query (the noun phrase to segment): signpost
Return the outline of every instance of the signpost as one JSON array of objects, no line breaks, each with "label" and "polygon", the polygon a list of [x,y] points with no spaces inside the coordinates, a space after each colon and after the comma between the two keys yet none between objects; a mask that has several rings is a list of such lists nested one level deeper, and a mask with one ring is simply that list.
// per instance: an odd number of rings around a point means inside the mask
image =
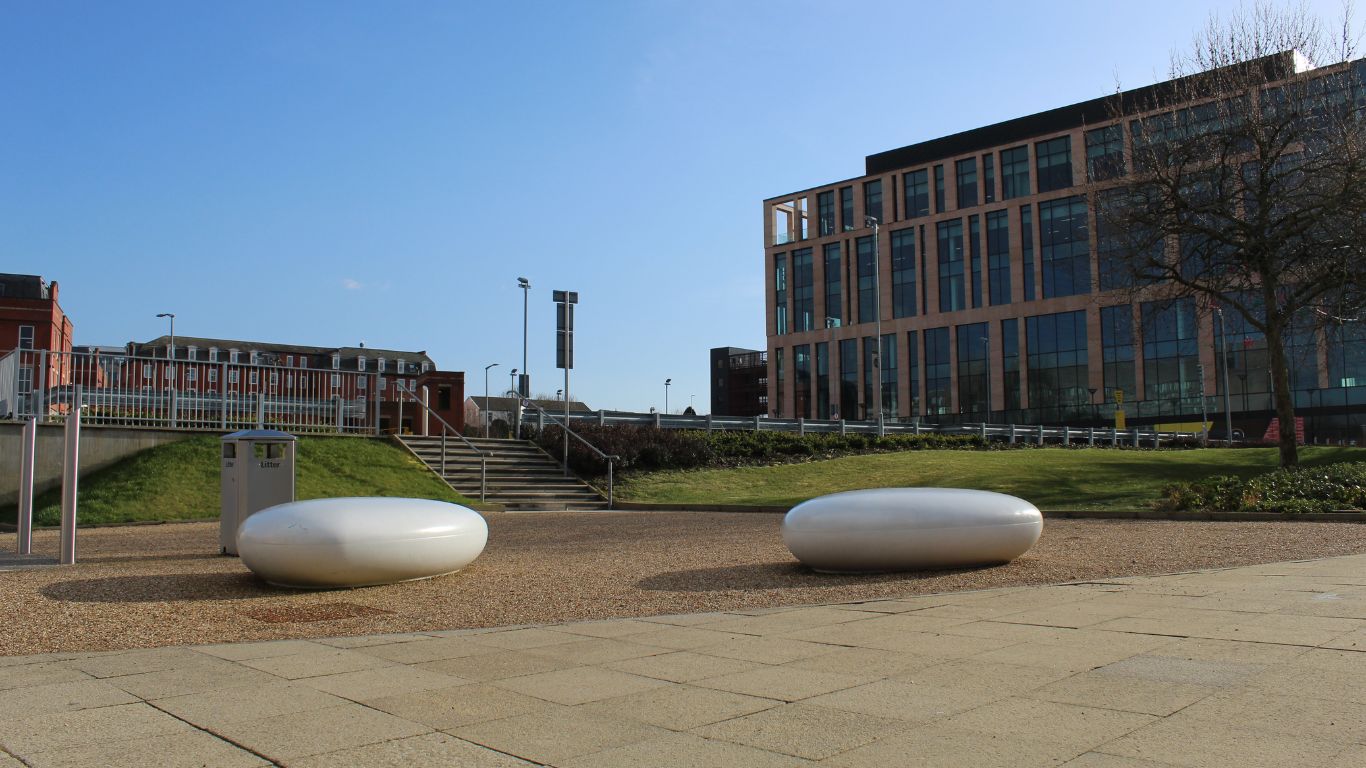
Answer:
[{"label": "signpost", "polygon": [[556,335],[556,367],[564,370],[563,464],[565,473],[569,474],[568,454],[569,450],[569,435],[570,399],[569,372],[573,367],[574,308],[578,301],[577,291],[554,290],[553,297],[556,307],[557,328]]},{"label": "signpost", "polygon": [[1116,407],[1114,417],[1115,430],[1121,430],[1126,428],[1126,415],[1123,408],[1124,396],[1123,390],[1115,389],[1113,395]]}]

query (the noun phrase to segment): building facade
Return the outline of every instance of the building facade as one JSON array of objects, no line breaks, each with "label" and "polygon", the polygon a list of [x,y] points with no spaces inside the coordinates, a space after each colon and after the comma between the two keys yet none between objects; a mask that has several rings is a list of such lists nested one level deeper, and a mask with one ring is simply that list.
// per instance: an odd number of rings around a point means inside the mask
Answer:
[{"label": "building facade", "polygon": [[[763,201],[764,220],[769,413],[783,417],[873,419],[880,393],[884,418],[901,421],[1108,424],[1121,409],[1129,422],[1145,424],[1199,421],[1203,403],[1213,414],[1227,391],[1238,428],[1259,436],[1272,415],[1265,340],[1230,312],[1224,337],[1229,381],[1221,379],[1213,313],[1193,299],[1138,301],[1120,287],[1105,255],[1118,239],[1099,229],[1086,188],[1125,175],[1133,142],[1152,116],[1114,115],[1115,97],[1105,97],[868,156],[864,175]],[[1366,414],[1366,337],[1360,324],[1343,324],[1336,330],[1304,328],[1290,342],[1298,406],[1329,435],[1357,436]],[[1166,83],[1121,94],[1122,103],[1152,103]]]},{"label": "building facade", "polygon": [[768,353],[763,351],[732,347],[711,348],[710,355],[710,381],[711,413],[715,415],[734,416],[747,416],[768,414]]},{"label": "building facade", "polygon": [[57,281],[45,282],[37,275],[0,274],[0,358],[16,349],[59,353],[55,355],[35,356],[48,362],[45,371],[30,363],[19,372],[23,380],[19,385],[21,392],[45,382],[64,384],[70,382],[72,372],[66,364],[70,357],[61,353],[71,353],[74,328],[71,320],[63,311],[58,301],[59,287]]}]

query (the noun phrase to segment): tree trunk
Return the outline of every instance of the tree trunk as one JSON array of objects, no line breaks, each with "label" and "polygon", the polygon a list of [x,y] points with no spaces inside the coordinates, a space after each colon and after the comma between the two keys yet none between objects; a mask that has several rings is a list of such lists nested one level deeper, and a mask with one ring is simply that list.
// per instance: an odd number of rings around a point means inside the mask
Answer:
[{"label": "tree trunk", "polygon": [[1283,322],[1277,319],[1268,318],[1266,333],[1267,349],[1271,370],[1275,409],[1279,423],[1279,466],[1290,467],[1298,464],[1297,433],[1295,418],[1294,394],[1290,384],[1284,346],[1283,331]]}]

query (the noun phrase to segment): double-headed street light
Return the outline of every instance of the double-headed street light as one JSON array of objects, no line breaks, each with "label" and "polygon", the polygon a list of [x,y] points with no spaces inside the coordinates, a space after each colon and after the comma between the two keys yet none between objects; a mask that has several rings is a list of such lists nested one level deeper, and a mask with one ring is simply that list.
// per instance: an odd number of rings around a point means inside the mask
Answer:
[{"label": "double-headed street light", "polygon": [[482,410],[483,417],[484,437],[488,439],[489,425],[489,371],[491,368],[500,365],[496,362],[485,366],[484,371],[485,395],[484,406]]}]

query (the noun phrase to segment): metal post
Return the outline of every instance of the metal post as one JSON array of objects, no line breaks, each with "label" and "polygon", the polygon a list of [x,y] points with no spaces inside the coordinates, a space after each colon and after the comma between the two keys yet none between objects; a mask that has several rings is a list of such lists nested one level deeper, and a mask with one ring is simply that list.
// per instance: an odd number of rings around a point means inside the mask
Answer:
[{"label": "metal post", "polygon": [[1070,425],[1064,425],[1063,428],[1062,443],[1064,447],[1070,446],[1071,433],[1070,432]]},{"label": "metal post", "polygon": [[1009,425],[1009,444],[1013,445],[1016,444],[1017,438],[1017,426],[1013,423]]},{"label": "metal post", "polygon": [[430,418],[429,395],[429,389],[425,384],[421,389],[422,421],[420,435],[426,438],[429,434],[429,422]]},{"label": "metal post", "polygon": [[597,416],[598,426],[605,426],[605,409],[599,409]]},{"label": "metal post", "polygon": [[220,430],[227,432],[227,388],[226,363],[220,363],[219,370],[218,384],[220,403]]},{"label": "metal post", "polygon": [[921,434],[922,430],[922,426],[919,420],[917,418],[913,423],[913,433],[917,436]]},{"label": "metal post", "polygon": [[334,411],[334,416],[336,431],[341,434],[344,430],[343,415],[343,407],[341,398],[337,395],[333,395]]},{"label": "metal post", "polygon": [[381,433],[380,423],[381,409],[381,394],[378,386],[377,375],[374,378],[375,387],[373,391],[373,428],[375,436],[379,436]]},{"label": "metal post", "polygon": [[982,422],[980,426],[980,435],[981,439],[985,442],[988,438],[988,426],[986,422]]},{"label": "metal post", "polygon": [[1094,426],[1090,426],[1092,427],[1088,427],[1088,447],[1095,447],[1095,430]]},{"label": "metal post", "polygon": [[1198,373],[1200,385],[1201,413],[1202,417],[1201,428],[1201,442],[1204,447],[1208,447],[1208,420],[1204,382],[1205,380],[1205,370],[1202,362],[1198,366]]},{"label": "metal post", "polygon": [[264,393],[258,392],[256,395],[256,429],[264,429],[265,409]]},{"label": "metal post", "polygon": [[[1228,374],[1227,367],[1227,349],[1226,326],[1221,308],[1215,307],[1219,318],[1220,330],[1220,340],[1224,351],[1221,355],[1222,385],[1224,399],[1227,445],[1232,448],[1233,440],[1233,428],[1231,418],[1231,406],[1229,396]],[[1291,428],[1295,428],[1292,423]]]},{"label": "metal post", "polygon": [[761,430],[761,416],[757,414],[754,417],[754,428],[756,432]]},{"label": "metal post", "polygon": [[79,475],[80,405],[82,401],[82,387],[78,384],[74,389],[74,401],[65,423],[60,537],[61,541],[60,556],[60,563],[66,565],[74,564],[76,556],[76,526],[78,479]]},{"label": "metal post", "polygon": [[841,418],[839,421],[839,432],[842,436],[846,434],[847,425],[845,419]]},{"label": "metal post", "polygon": [[1136,425],[1132,430],[1132,444],[1134,448],[1140,447],[1140,430]]},{"label": "metal post", "polygon": [[1040,424],[1038,428],[1037,444],[1041,446],[1044,445],[1045,435],[1045,430],[1044,425]]},{"label": "metal post", "polygon": [[661,429],[661,415],[657,410],[653,415],[653,425],[656,430]]},{"label": "metal post", "polygon": [[1118,447],[1118,430],[1113,427],[1110,428],[1111,438],[1111,447]]},{"label": "metal post", "polygon": [[612,510],[614,499],[614,461],[610,456],[608,459],[608,479],[609,489],[608,508]]},{"label": "metal post", "polygon": [[706,415],[706,429],[708,432],[713,431],[713,417],[710,413]]},{"label": "metal post", "polygon": [[17,513],[17,553],[22,555],[31,554],[33,491],[36,444],[36,418],[31,417],[24,422],[20,450],[21,468],[20,472],[19,505]]},{"label": "metal post", "polygon": [[563,444],[563,465],[565,474],[567,477],[570,473],[568,462],[569,450],[569,414],[570,392],[570,369],[567,364],[564,370],[564,396],[565,394],[564,405]]},{"label": "metal post", "polygon": [[47,402],[46,394],[48,369],[47,360],[47,350],[41,350],[38,355],[39,363],[33,379],[35,383],[31,393],[30,402],[35,414],[42,423],[48,423]]},{"label": "metal post", "polygon": [[447,471],[447,433],[443,426],[441,437],[441,475],[443,479],[446,477]]},{"label": "metal post", "polygon": [[403,385],[401,379],[396,379],[395,385],[400,394],[396,397],[397,413],[397,422],[395,425],[395,434],[402,435],[402,423],[404,399],[402,394],[404,390],[402,389]]},{"label": "metal post", "polygon": [[798,416],[798,432],[799,436],[805,436],[805,418]]},{"label": "metal post", "polygon": [[874,289],[875,335],[873,357],[873,370],[875,378],[876,400],[876,417],[878,424],[878,434],[881,438],[884,434],[884,424],[883,403],[884,395],[883,386],[881,346],[882,342],[880,300],[880,257],[879,222],[876,217],[865,216],[865,225],[872,226],[874,245]]},{"label": "metal post", "polygon": [[481,471],[480,494],[480,500],[483,501],[486,499],[486,479],[487,459],[485,455],[481,453]]},{"label": "metal post", "polygon": [[[545,414],[543,410],[537,409],[538,431],[544,431],[545,427]],[[520,410],[520,399],[518,402],[518,410]]]}]

